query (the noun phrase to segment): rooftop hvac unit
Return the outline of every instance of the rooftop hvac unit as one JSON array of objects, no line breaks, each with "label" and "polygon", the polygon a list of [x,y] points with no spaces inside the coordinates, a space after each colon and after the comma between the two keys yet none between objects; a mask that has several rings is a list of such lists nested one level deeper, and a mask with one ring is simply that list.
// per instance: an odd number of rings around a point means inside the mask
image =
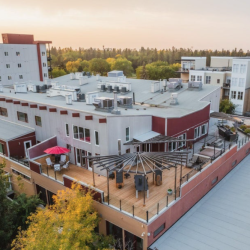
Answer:
[{"label": "rooftop hvac unit", "polygon": [[105,85],[103,83],[101,86],[101,90],[99,91],[104,92],[105,92],[106,88],[105,90]]},{"label": "rooftop hvac unit", "polygon": [[77,94],[77,101],[82,102],[86,101],[85,100],[85,94]]},{"label": "rooftop hvac unit", "polygon": [[52,88],[60,87],[59,86],[59,82],[55,81],[57,82],[52,82],[51,84]]},{"label": "rooftop hvac unit", "polygon": [[178,100],[177,97],[178,99],[178,94],[177,93],[173,93],[172,92],[171,97],[170,105],[177,105],[178,104]]},{"label": "rooftop hvac unit", "polygon": [[93,104],[95,106],[96,110],[106,112],[111,112],[114,108],[114,100],[113,98],[99,97],[100,98],[95,98]]},{"label": "rooftop hvac unit", "polygon": [[66,95],[65,96],[66,100],[66,104],[71,105],[72,105],[72,95],[68,94]]},{"label": "rooftop hvac unit", "polygon": [[75,79],[75,74],[74,73],[70,73],[70,79],[73,80]]},{"label": "rooftop hvac unit", "polygon": [[114,86],[114,91],[119,92],[119,86]]},{"label": "rooftop hvac unit", "polygon": [[121,87],[121,94],[125,94],[126,92],[126,87]]},{"label": "rooftop hvac unit", "polygon": [[198,81],[196,81],[190,82],[192,81],[188,82],[188,88],[191,89],[196,89],[201,90],[202,88],[202,82]]},{"label": "rooftop hvac unit", "polygon": [[132,97],[120,96],[118,98],[118,105],[119,107],[128,108],[132,108],[132,106],[133,102]]},{"label": "rooftop hvac unit", "polygon": [[152,82],[151,85],[151,93],[156,93],[154,92],[160,91],[160,82],[158,81],[154,81],[156,82]]},{"label": "rooftop hvac unit", "polygon": [[107,91],[105,92],[112,93],[113,92],[112,87],[112,85],[108,85],[107,87]]},{"label": "rooftop hvac unit", "polygon": [[15,84],[14,85],[14,91],[17,93],[27,93],[27,85],[24,83],[19,83],[21,84],[17,83]]},{"label": "rooftop hvac unit", "polygon": [[86,74],[89,78],[91,76],[90,72],[86,72]]},{"label": "rooftop hvac unit", "polygon": [[28,87],[28,91],[35,92],[33,93],[39,92],[39,86],[34,84],[29,84]]},{"label": "rooftop hvac unit", "polygon": [[177,90],[178,90],[182,87],[181,82],[182,81],[171,81],[169,82],[168,82],[167,86],[170,91]]},{"label": "rooftop hvac unit", "polygon": [[3,87],[1,83],[0,88],[0,93],[3,93]]},{"label": "rooftop hvac unit", "polygon": [[95,102],[95,98],[98,98],[98,92],[97,91],[95,92],[90,92],[86,93],[85,100],[86,98],[86,104],[91,105]]}]

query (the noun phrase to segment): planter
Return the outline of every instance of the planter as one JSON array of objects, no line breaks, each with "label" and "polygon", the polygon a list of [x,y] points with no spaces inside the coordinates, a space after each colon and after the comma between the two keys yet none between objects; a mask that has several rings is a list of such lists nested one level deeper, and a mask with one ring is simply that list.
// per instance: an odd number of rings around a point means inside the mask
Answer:
[{"label": "planter", "polygon": [[172,195],[173,191],[172,189],[168,189],[167,193],[169,194],[167,195]]}]

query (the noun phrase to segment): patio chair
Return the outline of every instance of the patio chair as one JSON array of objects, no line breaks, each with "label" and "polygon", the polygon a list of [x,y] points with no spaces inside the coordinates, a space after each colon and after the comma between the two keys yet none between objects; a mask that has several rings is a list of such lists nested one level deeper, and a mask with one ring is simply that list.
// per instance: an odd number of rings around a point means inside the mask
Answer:
[{"label": "patio chair", "polygon": [[64,169],[68,169],[69,167],[69,161],[61,167]]},{"label": "patio chair", "polygon": [[55,163],[54,168],[55,173],[57,171],[61,171],[61,169],[60,164],[56,164]]},{"label": "patio chair", "polygon": [[46,162],[48,166],[53,167],[53,163],[52,163],[50,158],[46,158]]},{"label": "patio chair", "polygon": [[61,154],[59,163],[62,165],[66,163],[66,155],[62,155]]}]

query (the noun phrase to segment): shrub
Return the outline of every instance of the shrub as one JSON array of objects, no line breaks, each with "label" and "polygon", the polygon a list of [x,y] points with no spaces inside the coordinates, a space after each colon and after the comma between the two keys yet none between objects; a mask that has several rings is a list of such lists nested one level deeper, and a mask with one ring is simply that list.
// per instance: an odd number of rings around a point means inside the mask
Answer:
[{"label": "shrub", "polygon": [[246,133],[250,133],[250,128],[248,128],[243,131]]},{"label": "shrub", "polygon": [[244,131],[247,127],[246,125],[241,125],[240,128],[241,129]]},{"label": "shrub", "polygon": [[232,127],[229,129],[233,132],[235,132],[236,131],[235,127]]}]

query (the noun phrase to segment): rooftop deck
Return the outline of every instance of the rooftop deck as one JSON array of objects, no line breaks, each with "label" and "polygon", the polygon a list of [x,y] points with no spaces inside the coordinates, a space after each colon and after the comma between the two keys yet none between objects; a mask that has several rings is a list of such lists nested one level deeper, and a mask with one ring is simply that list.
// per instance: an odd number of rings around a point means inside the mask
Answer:
[{"label": "rooftop deck", "polygon": [[[182,165],[182,174],[181,171],[181,167],[179,164],[176,169],[176,194],[175,191],[175,168],[171,166],[170,170],[164,170],[162,174],[162,185],[156,186],[153,181],[153,173],[148,174],[149,197],[147,199],[147,192],[145,195],[145,206],[144,203],[144,192],[138,192],[138,198],[136,198],[136,191],[134,181],[134,175],[136,174],[131,173],[129,178],[124,178],[124,185],[121,189],[117,188],[115,179],[109,179],[109,205],[114,207],[122,211],[144,220],[149,220],[160,211],[167,206],[180,195],[180,178],[183,182],[198,172],[195,168],[188,168]],[[45,159],[49,156],[43,156],[35,161],[40,163],[42,167],[42,173],[63,183],[63,175],[66,175],[78,181],[80,181],[90,186],[94,186],[95,181],[95,187],[104,192],[104,202],[108,205],[108,200],[107,177],[94,173],[94,182],[93,179],[93,172],[70,163],[69,169],[64,169],[59,172],[54,172],[54,168],[48,168]],[[167,191],[170,187],[173,191],[173,195],[168,195]]]}]

